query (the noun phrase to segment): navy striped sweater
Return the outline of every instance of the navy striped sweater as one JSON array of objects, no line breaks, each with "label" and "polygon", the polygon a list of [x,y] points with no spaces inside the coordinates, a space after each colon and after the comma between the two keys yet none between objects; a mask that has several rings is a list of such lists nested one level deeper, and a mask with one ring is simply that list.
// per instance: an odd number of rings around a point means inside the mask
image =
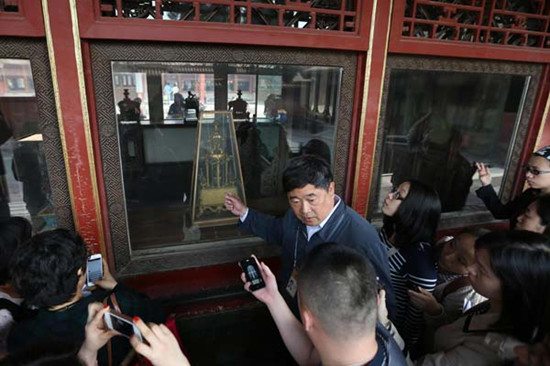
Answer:
[{"label": "navy striped sweater", "polygon": [[396,298],[397,309],[393,321],[409,349],[413,348],[418,341],[424,326],[423,311],[413,306],[407,291],[414,288],[421,287],[432,293],[437,283],[437,273],[433,250],[431,245],[425,242],[413,243],[403,248],[397,248],[391,243],[383,228],[380,232],[381,241],[386,245],[390,269],[391,279]]}]

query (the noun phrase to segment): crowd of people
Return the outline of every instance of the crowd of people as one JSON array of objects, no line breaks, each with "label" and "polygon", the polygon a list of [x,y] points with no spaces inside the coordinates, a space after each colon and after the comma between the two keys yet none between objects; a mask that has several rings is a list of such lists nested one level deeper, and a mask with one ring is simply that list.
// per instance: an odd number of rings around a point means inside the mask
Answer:
[{"label": "crowd of people", "polygon": [[[229,193],[225,196],[225,208],[239,218],[239,227],[281,248],[281,271],[276,276],[266,264],[254,257],[265,284],[264,288],[251,287],[244,272],[240,275],[245,289],[266,305],[289,352],[299,365],[550,365],[550,238],[550,146],[534,152],[524,170],[528,189],[505,205],[500,202],[491,183],[490,172],[483,163],[476,164],[482,187],[476,192],[496,218],[510,220],[509,230],[490,231],[482,228],[467,228],[455,235],[436,239],[441,210],[438,193],[428,185],[413,179],[402,182],[388,193],[382,205],[383,227],[378,230],[337,197],[329,162],[312,154],[292,159],[283,174],[283,185],[290,207],[283,217],[274,217],[245,206],[239,197]],[[166,320],[161,304],[117,282],[104,261],[102,277],[91,291],[85,287],[88,250],[81,236],[67,230],[57,229],[32,236],[30,224],[23,219],[13,218],[0,223],[0,365],[119,365],[135,352],[146,357],[154,366],[190,365],[175,334],[163,324]],[[141,336],[121,337],[104,322],[105,314],[113,309],[130,317]]]}]

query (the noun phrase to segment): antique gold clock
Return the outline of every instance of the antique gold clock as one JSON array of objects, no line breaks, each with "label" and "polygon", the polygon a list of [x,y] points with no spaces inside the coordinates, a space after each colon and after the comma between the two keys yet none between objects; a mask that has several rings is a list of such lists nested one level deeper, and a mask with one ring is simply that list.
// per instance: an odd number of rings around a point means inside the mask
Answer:
[{"label": "antique gold clock", "polygon": [[192,223],[200,227],[228,224],[235,224],[239,219],[224,208],[224,196],[227,191],[240,197],[242,201],[246,204],[239,154],[232,114],[226,111],[205,112],[201,113],[197,131],[197,142],[194,162],[193,181]]}]

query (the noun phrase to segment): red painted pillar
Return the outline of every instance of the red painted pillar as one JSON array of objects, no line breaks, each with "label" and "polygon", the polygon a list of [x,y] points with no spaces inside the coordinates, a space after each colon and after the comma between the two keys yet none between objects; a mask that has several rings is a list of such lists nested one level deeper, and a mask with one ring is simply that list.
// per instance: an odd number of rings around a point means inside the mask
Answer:
[{"label": "red painted pillar", "polygon": [[105,252],[94,159],[86,97],[80,40],[76,10],[76,0],[42,0],[43,15],[54,88],[59,126],[63,148],[75,228],[90,246],[93,252]]},{"label": "red painted pillar", "polygon": [[363,96],[362,111],[355,170],[355,176],[352,202],[352,206],[359,214],[366,216],[370,194],[376,142],[385,68],[391,15],[393,0],[378,0],[373,2],[373,8],[371,14],[371,26],[369,38],[369,48],[366,59],[365,78],[363,89]]}]

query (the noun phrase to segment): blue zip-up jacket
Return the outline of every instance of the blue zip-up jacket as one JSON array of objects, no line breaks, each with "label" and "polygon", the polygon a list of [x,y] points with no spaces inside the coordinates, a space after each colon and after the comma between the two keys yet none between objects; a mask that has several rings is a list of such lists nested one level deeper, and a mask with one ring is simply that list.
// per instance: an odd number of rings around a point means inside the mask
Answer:
[{"label": "blue zip-up jacket", "polygon": [[390,319],[393,318],[395,307],[395,299],[392,286],[386,249],[380,239],[377,231],[370,223],[342,202],[338,206],[322,229],[314,234],[308,243],[306,225],[297,218],[291,209],[288,209],[284,217],[280,218],[264,214],[252,209],[249,210],[244,222],[239,221],[239,227],[263,239],[269,244],[276,244],[282,247],[282,270],[281,275],[278,279],[280,291],[294,314],[298,316],[296,296],[293,300],[285,290],[293,270],[295,249],[296,251],[296,267],[299,268],[306,254],[317,245],[328,242],[332,242],[353,248],[364,254],[371,262],[381,283],[386,291],[386,303]]}]

